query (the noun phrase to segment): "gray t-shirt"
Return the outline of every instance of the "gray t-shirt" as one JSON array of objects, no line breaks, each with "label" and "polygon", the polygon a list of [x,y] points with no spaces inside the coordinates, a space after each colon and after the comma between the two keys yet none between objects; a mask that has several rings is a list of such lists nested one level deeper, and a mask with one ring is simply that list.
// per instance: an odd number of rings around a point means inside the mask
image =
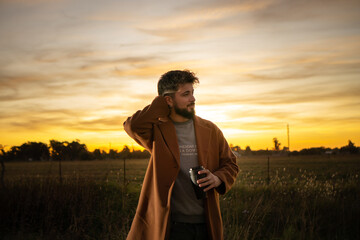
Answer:
[{"label": "gray t-shirt", "polygon": [[174,185],[171,198],[171,212],[173,222],[174,221],[192,223],[200,223],[204,222],[204,213],[203,200],[197,200],[189,175],[189,169],[199,165],[198,163],[197,148],[193,120],[191,120],[179,123],[174,121],[180,152],[180,170]]}]

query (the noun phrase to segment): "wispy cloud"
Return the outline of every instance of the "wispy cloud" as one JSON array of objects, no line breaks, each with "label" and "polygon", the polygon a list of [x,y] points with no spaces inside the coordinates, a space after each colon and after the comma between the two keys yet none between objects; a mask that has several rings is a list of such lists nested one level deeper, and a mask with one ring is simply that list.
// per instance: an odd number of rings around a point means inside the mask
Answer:
[{"label": "wispy cloud", "polygon": [[183,4],[174,8],[168,15],[161,15],[153,19],[144,25],[138,27],[139,30],[152,35],[162,37],[172,42],[189,40],[196,41],[203,39],[213,39],[220,33],[224,33],[232,31],[241,31],[247,27],[243,24],[237,24],[240,22],[233,20],[240,14],[255,11],[263,8],[270,4],[271,1],[204,1],[199,1],[191,4]]},{"label": "wispy cloud", "polygon": [[[127,137],[123,136],[122,121],[135,111],[144,107],[156,96],[156,83],[161,74],[172,69],[190,69],[198,73],[201,82],[196,91],[198,113],[220,125],[235,141],[237,135],[247,137],[236,141],[265,141],[264,134],[271,141],[271,134],[282,129],[285,121],[296,124],[301,131],[307,132],[306,128],[325,132],[312,142],[319,142],[327,133],[344,138],[360,133],[357,107],[359,103],[360,49],[359,14],[360,4],[358,0],[328,1],[247,0],[243,1],[231,0],[157,1],[108,1],[105,5],[95,1],[66,1],[19,0],[15,1],[1,1],[0,16],[0,49],[0,112],[1,133],[0,142],[10,138],[14,145],[18,136],[41,136],[48,139],[55,138],[54,134],[85,137],[82,141],[92,140],[95,145],[105,141],[127,141]],[[338,127],[345,123],[350,130],[347,134],[339,132]],[[316,125],[322,119],[326,124],[326,128]]]},{"label": "wispy cloud", "polygon": [[141,57],[128,57],[116,59],[100,59],[98,58],[93,60],[89,60],[79,69],[89,71],[100,69],[117,69],[125,67],[126,68],[132,67],[133,68],[145,66],[148,66],[153,63],[157,61],[157,57],[153,56],[145,57],[147,56],[143,56]]},{"label": "wispy cloud", "polygon": [[233,88],[238,89],[238,92],[234,91],[231,95],[224,97],[221,86],[217,89],[209,90],[202,95],[201,102],[203,104],[218,105],[226,105],[251,104],[267,106],[283,105],[284,107],[296,104],[309,103],[318,103],[316,102],[327,103],[352,102],[356,99],[360,100],[358,94],[360,86],[352,84],[348,85],[344,84],[339,80],[333,80],[333,82],[311,82],[311,78],[310,81],[307,81],[295,83],[289,86],[283,86],[283,87],[275,85],[272,89],[267,86],[269,88],[259,88],[247,93],[243,91],[241,84],[239,84]]},{"label": "wispy cloud", "polygon": [[[6,113],[0,117],[0,121],[13,131],[20,131],[32,129],[33,130],[46,131],[60,126],[69,130],[78,131],[96,132],[103,131],[123,131],[122,123],[127,117],[127,115],[119,114],[119,109],[116,111],[110,109],[110,114],[106,112],[106,108],[97,110],[85,109],[87,110],[76,109],[74,110],[57,108],[53,109],[47,109],[41,106],[33,106],[33,108],[29,107],[25,109],[18,109],[11,113]],[[101,112],[103,115],[98,116]],[[20,114],[22,118],[18,118]]]},{"label": "wispy cloud", "polygon": [[358,14],[356,13],[360,6],[359,2],[356,0],[346,0],[342,1],[332,0],[327,1],[325,6],[323,1],[319,0],[309,1],[297,1],[277,0],[272,2],[264,8],[259,9],[259,11],[255,12],[253,16],[259,21],[264,22],[268,24],[272,24],[275,22],[281,22],[286,23],[286,21],[293,23],[296,22],[301,22],[309,20],[318,21],[327,20],[327,21],[331,20],[335,22],[348,22],[349,19],[354,19],[359,20]]}]

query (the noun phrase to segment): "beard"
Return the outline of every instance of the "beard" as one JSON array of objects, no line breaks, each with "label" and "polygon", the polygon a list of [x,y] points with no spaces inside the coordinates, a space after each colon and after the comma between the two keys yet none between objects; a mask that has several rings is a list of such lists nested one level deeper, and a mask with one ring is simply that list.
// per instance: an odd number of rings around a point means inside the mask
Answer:
[{"label": "beard", "polygon": [[[195,111],[194,108],[189,111],[188,112],[187,108],[179,108],[177,104],[175,103],[174,105],[174,109],[177,114],[188,119],[193,119],[195,115]],[[193,104],[189,104],[191,105],[187,105],[190,106],[195,105]]]}]

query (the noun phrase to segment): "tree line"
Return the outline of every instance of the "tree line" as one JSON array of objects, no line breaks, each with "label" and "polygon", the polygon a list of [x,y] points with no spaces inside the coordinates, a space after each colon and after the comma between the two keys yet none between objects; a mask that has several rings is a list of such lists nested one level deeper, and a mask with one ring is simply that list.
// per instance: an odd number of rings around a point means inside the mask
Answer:
[{"label": "tree line", "polygon": [[[121,151],[115,149],[111,149],[107,152],[103,150],[96,149],[92,152],[88,150],[86,145],[77,140],[69,142],[65,141],[50,140],[49,144],[41,142],[27,142],[19,146],[13,146],[6,152],[0,143],[0,155],[1,161],[61,161],[88,160],[119,159],[136,159],[149,158],[150,154],[148,151],[131,149],[125,145]],[[233,152],[238,156],[263,155],[288,155],[292,156],[303,155],[318,155],[349,154],[360,154],[360,147],[356,147],[354,143],[349,139],[348,144],[340,148],[328,148],[322,147],[310,148],[306,148],[299,151],[290,151],[286,146],[280,151],[280,142],[274,137],[274,149],[258,150],[251,150],[250,146],[246,146],[245,149],[240,148],[242,147],[230,145]]]},{"label": "tree line", "polygon": [[275,137],[273,140],[274,144],[274,148],[270,149],[262,150],[264,149],[258,150],[251,150],[250,146],[245,146],[247,147],[244,149],[240,148],[242,147],[230,145],[232,150],[237,156],[266,155],[286,155],[290,156],[307,155],[330,155],[351,154],[360,154],[360,147],[356,147],[354,143],[350,140],[348,140],[348,144],[339,148],[338,147],[334,148],[319,147],[307,148],[302,149],[299,151],[295,150],[293,151],[289,151],[289,148],[285,146],[281,150],[280,147],[281,143]]},{"label": "tree line", "polygon": [[1,144],[0,147],[1,150],[0,155],[1,159],[5,161],[52,161],[50,160],[59,161],[90,160],[117,159],[142,158],[149,158],[150,154],[145,149],[144,151],[132,149],[125,145],[121,151],[115,149],[111,149],[107,152],[103,150],[97,149],[93,151],[89,151],[86,145],[77,140],[69,142],[65,141],[50,140],[49,144],[41,142],[26,142],[19,146],[13,146],[6,152]]}]

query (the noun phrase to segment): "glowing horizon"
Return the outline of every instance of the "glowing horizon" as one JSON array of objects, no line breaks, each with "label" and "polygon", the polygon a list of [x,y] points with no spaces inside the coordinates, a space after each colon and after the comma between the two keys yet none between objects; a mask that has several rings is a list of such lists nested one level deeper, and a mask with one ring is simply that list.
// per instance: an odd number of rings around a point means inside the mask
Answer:
[{"label": "glowing horizon", "polygon": [[360,2],[355,0],[336,1],[330,0],[325,4],[319,0],[309,2],[277,0],[236,1],[192,0],[177,2],[158,0],[150,2],[142,1],[108,1],[104,4],[97,1],[45,0],[2,0],[0,4],[0,64],[0,144],[7,146],[19,145],[28,141],[40,141],[46,143],[51,139],[62,141],[71,141],[78,139],[92,150],[96,148],[107,149],[111,143],[113,149],[120,149],[125,145],[137,147],[136,143],[127,136],[121,125],[129,115],[149,104],[156,95],[156,83],[161,74],[172,69],[189,69],[197,73],[201,83],[195,89],[197,115],[217,123],[229,142],[242,148],[249,146],[254,150],[274,147],[272,140],[275,136],[282,143],[281,147],[287,146],[287,136],[286,125],[290,124],[290,150],[324,146],[333,148],[347,145],[349,139],[360,146],[360,13]]}]

